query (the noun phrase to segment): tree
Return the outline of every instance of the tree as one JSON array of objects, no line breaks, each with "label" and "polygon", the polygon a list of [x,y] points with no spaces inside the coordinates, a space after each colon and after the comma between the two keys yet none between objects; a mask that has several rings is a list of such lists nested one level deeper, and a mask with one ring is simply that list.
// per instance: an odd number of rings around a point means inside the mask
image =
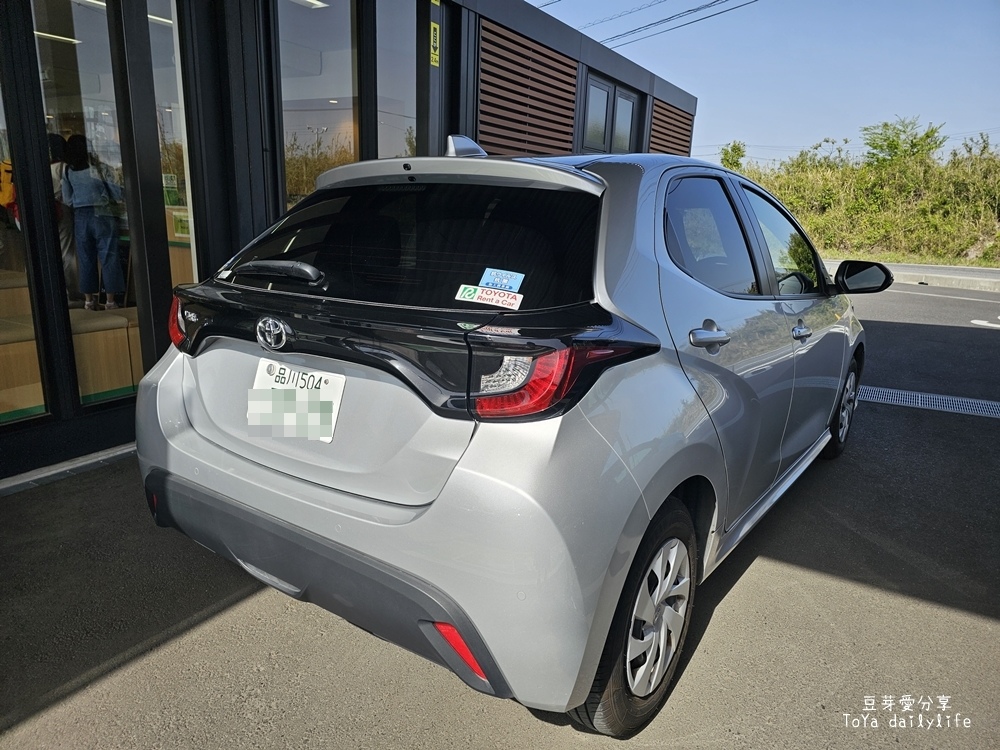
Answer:
[{"label": "tree", "polygon": [[733,171],[740,171],[742,168],[742,161],[746,156],[746,143],[739,141],[735,141],[723,146],[720,152],[720,161],[722,166]]},{"label": "tree", "polygon": [[416,140],[415,129],[412,125],[407,127],[404,133],[405,153],[401,156],[416,156]]},{"label": "tree", "polygon": [[876,166],[880,166],[910,158],[931,159],[946,141],[947,137],[941,134],[942,125],[929,124],[923,132],[920,131],[919,118],[899,118],[894,122],[885,122],[861,128],[863,140],[868,149],[865,159],[866,163]]}]

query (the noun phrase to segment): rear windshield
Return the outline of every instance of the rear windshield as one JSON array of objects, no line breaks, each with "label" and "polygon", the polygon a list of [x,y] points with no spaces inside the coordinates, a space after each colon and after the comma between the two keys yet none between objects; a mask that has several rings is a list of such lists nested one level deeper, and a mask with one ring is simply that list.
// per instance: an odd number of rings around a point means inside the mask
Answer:
[{"label": "rear windshield", "polygon": [[[461,183],[408,183],[325,189],[300,204],[266,234],[253,243],[216,277],[239,285],[364,302],[445,309],[536,309],[568,305],[593,299],[592,280],[600,198],[579,191]],[[239,273],[245,263],[265,260],[306,262],[323,273],[321,282],[311,285],[301,280]]]}]

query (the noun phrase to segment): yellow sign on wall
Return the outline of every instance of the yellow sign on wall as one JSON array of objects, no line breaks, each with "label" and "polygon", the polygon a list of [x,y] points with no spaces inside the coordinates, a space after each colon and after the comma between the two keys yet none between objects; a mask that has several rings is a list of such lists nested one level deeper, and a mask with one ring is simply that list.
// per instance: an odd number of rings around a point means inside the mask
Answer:
[{"label": "yellow sign on wall", "polygon": [[435,67],[440,67],[440,24],[431,21],[430,28],[431,35],[430,44],[430,64]]}]

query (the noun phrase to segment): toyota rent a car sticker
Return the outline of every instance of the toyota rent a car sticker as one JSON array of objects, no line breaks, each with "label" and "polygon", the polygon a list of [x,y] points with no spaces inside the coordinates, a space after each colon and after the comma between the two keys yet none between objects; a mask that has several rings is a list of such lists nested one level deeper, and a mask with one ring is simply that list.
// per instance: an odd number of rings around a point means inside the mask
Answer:
[{"label": "toyota rent a car sticker", "polygon": [[461,285],[455,298],[456,300],[501,306],[510,309],[519,309],[524,296],[518,292],[526,274],[501,269],[487,268],[484,273],[478,285]]},{"label": "toyota rent a car sticker", "polygon": [[461,301],[473,302],[483,304],[495,305],[515,310],[519,308],[523,299],[523,295],[505,290],[479,286],[462,284],[459,289],[455,299]]}]

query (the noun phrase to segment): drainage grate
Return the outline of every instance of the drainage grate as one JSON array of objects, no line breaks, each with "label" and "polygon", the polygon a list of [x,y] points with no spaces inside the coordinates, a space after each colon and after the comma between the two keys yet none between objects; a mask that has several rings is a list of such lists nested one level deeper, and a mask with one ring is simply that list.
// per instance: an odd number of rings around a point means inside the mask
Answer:
[{"label": "drainage grate", "polygon": [[978,399],[940,395],[868,386],[860,386],[858,400],[879,403],[948,412],[968,415],[1000,418],[1000,402]]}]

